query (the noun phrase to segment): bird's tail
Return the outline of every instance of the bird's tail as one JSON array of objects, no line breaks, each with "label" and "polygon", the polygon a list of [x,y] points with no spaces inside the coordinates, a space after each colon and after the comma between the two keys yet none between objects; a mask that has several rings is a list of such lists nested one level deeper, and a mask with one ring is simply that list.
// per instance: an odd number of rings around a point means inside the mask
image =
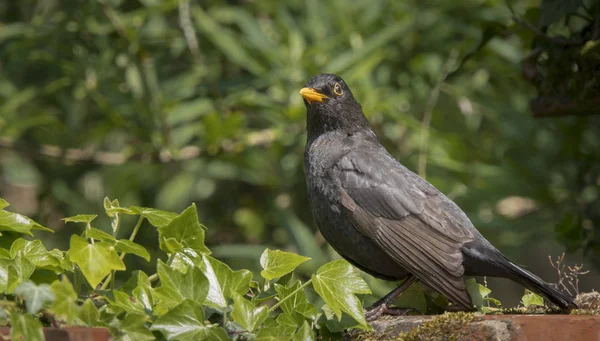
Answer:
[{"label": "bird's tail", "polygon": [[513,275],[513,279],[533,291],[543,296],[554,304],[563,309],[576,309],[577,305],[574,303],[574,299],[568,295],[556,289],[551,285],[547,283],[540,278],[528,271],[509,261],[507,265],[509,272]]}]

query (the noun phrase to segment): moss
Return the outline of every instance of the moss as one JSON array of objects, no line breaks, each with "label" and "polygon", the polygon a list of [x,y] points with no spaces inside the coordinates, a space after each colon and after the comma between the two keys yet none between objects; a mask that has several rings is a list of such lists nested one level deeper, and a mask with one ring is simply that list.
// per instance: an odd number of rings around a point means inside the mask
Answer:
[{"label": "moss", "polygon": [[600,315],[600,309],[574,309],[569,313],[572,315]]},{"label": "moss", "polygon": [[575,302],[579,308],[579,309],[584,310],[600,310],[600,293],[595,291],[585,293],[581,293],[576,297]]},{"label": "moss", "polygon": [[424,323],[420,326],[408,332],[399,335],[394,340],[403,341],[430,340],[459,340],[463,339],[471,333],[469,325],[474,319],[474,314],[465,312],[455,312],[453,313],[445,313],[442,315],[437,316],[431,320]]},{"label": "moss", "polygon": [[372,331],[353,330],[345,333],[344,334],[344,340],[349,339],[355,341],[376,341],[381,339],[377,336],[377,333]]}]

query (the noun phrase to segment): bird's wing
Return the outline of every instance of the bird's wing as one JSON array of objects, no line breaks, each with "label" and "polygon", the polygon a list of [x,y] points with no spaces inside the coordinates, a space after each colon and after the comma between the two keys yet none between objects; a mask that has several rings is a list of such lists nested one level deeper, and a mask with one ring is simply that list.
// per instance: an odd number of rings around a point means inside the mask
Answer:
[{"label": "bird's wing", "polygon": [[339,160],[336,167],[341,183],[341,200],[344,207],[350,211],[355,228],[371,238],[394,259],[427,285],[445,295],[456,304],[468,309],[472,309],[472,304],[466,290],[463,276],[464,272],[461,248],[463,244],[473,239],[473,227],[461,209],[430,184],[401,165],[386,153],[372,153],[354,150],[347,154]]}]

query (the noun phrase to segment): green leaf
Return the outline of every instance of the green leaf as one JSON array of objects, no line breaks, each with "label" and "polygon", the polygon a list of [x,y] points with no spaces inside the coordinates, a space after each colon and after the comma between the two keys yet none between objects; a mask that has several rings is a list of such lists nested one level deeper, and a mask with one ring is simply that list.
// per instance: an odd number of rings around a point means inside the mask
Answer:
[{"label": "green leaf", "polygon": [[318,293],[332,310],[340,321],[342,317],[342,311],[347,314],[363,326],[369,328],[364,317],[362,304],[354,294],[370,294],[371,290],[358,273],[346,260],[335,260],[320,267],[317,271],[317,273],[312,275],[313,285],[314,289]]},{"label": "green leaf", "polygon": [[60,219],[66,222],[72,222],[85,223],[89,223],[97,217],[97,215],[89,214],[81,214],[83,215],[78,215]]},{"label": "green leaf", "polygon": [[134,297],[122,291],[115,290],[109,292],[105,295],[103,295],[109,302],[112,307],[118,307],[122,309],[129,314],[139,314],[143,315],[146,313],[143,304]]},{"label": "green leaf", "polygon": [[228,306],[227,299],[232,297],[233,293],[242,295],[248,293],[250,282],[252,278],[252,273],[247,270],[242,270],[234,271],[226,264],[206,255],[202,255],[202,262],[198,265],[204,274],[208,279],[210,285],[205,304],[210,306],[223,308]]},{"label": "green leaf", "polygon": [[106,212],[109,217],[113,217],[116,214],[137,215],[141,215],[143,218],[147,219],[150,224],[156,227],[164,226],[169,224],[171,220],[177,216],[176,213],[159,210],[152,208],[140,207],[136,206],[132,206],[128,208],[121,207],[117,199],[110,201],[107,197],[104,200],[104,207]]},{"label": "green leaf", "polygon": [[15,258],[19,253],[38,267],[46,268],[60,272],[60,265],[62,254],[59,252],[58,256],[55,252],[48,252],[40,240],[30,241],[20,238],[15,240],[11,246],[10,253],[11,258]]},{"label": "green leaf", "polygon": [[184,300],[183,302],[168,312],[157,319],[152,326],[150,330],[158,330],[164,335],[166,339],[184,341],[196,341],[207,340],[224,341],[229,339],[225,330],[217,325],[213,325],[205,323],[204,313],[201,305],[189,300]]},{"label": "green leaf", "polygon": [[282,325],[276,325],[278,326],[265,327],[260,329],[253,340],[257,341],[274,341],[289,340],[295,331],[295,327],[293,327]]},{"label": "green leaf", "polygon": [[42,341],[45,341],[45,337],[43,333],[42,324],[39,319],[31,315],[27,314],[20,314],[17,310],[13,310],[10,315],[11,327],[11,334],[10,336],[12,340]]},{"label": "green leaf", "polygon": [[148,341],[156,339],[152,333],[147,326],[147,322],[149,322],[150,318],[148,315],[142,314],[132,314],[130,313],[123,319],[119,321],[119,330],[124,334],[118,338],[118,341]]},{"label": "green leaf", "polygon": [[465,281],[467,291],[471,298],[473,304],[478,308],[484,306],[484,300],[491,292],[491,290],[480,284],[476,282],[475,278],[470,278]]},{"label": "green leaf", "polygon": [[9,278],[9,269],[10,265],[12,262],[10,259],[0,258],[0,293],[6,293],[8,288]]},{"label": "green leaf", "polygon": [[80,309],[78,319],[84,324],[88,326],[97,326],[99,321],[100,314],[93,301],[88,298],[84,302]]},{"label": "green leaf", "polygon": [[[0,231],[8,231],[32,235],[31,230],[39,230],[51,232],[55,232],[54,231],[41,225],[37,223],[31,219],[23,215],[16,213],[10,212],[0,209]],[[3,200],[2,205],[8,206],[7,202]]]},{"label": "green leaf", "polygon": [[140,257],[145,259],[146,261],[150,261],[150,256],[146,249],[142,246],[134,242],[127,239],[122,239],[118,240],[110,234],[95,228],[89,228],[91,229],[86,229],[85,234],[86,238],[91,238],[105,242],[113,246],[119,252],[123,252],[136,255]]},{"label": "green leaf", "polygon": [[132,275],[130,278],[124,285],[119,288],[120,291],[127,293],[133,296],[137,301],[141,303],[144,308],[147,312],[151,312],[154,306],[154,302],[152,294],[152,288],[151,283],[147,274],[142,271],[137,270],[132,273]]},{"label": "green leaf", "polygon": [[299,313],[308,318],[314,318],[318,313],[317,308],[308,301],[305,295],[305,290],[300,290],[292,294],[295,291],[301,286],[301,282],[297,280],[292,283],[292,284],[285,286],[276,283],[274,286],[280,300],[289,296],[280,306],[283,311],[288,314]]},{"label": "green leaf", "polygon": [[166,249],[167,254],[168,253],[174,253],[182,251],[184,248],[183,244],[179,243],[175,238],[168,238],[163,241]]},{"label": "green leaf", "polygon": [[316,339],[315,333],[313,331],[307,321],[304,321],[302,325],[294,335],[292,338],[292,341],[315,341]]},{"label": "green leaf", "polygon": [[254,307],[253,303],[242,296],[236,293],[232,295],[234,302],[231,314],[232,319],[246,330],[252,332],[262,324],[268,316],[268,308],[266,305]]},{"label": "green leaf", "polygon": [[427,312],[427,305],[426,288],[419,283],[414,283],[406,289],[401,296],[394,301],[397,306],[405,308],[413,308],[424,314],[428,313]]},{"label": "green leaf", "polygon": [[133,206],[129,209],[136,214],[138,214],[147,219],[150,224],[156,227],[160,227],[168,225],[174,218],[178,216],[177,213],[164,211],[151,208]]},{"label": "green leaf", "polygon": [[35,269],[35,265],[19,252],[14,258],[8,265],[8,277],[7,288],[6,293],[12,293],[12,292],[20,282],[29,279],[33,273]]},{"label": "green leaf", "polygon": [[29,281],[24,281],[17,286],[14,291],[14,295],[22,297],[25,301],[26,306],[28,313],[32,314],[32,315],[36,314],[44,307],[46,303],[50,303],[54,301],[55,296],[51,290],[50,285],[46,284],[41,284],[36,286],[33,282]]},{"label": "green leaf", "polygon": [[90,228],[85,230],[85,236],[88,238],[93,238],[93,239],[102,241],[110,243],[112,246],[116,242],[116,238],[110,234],[104,231],[92,227]]},{"label": "green leaf", "polygon": [[[364,328],[355,320],[347,314],[343,314],[341,320],[338,320],[337,316],[330,307],[326,304],[324,304],[321,309],[323,312],[322,318],[319,320],[321,321],[325,320],[324,327],[322,323],[320,333],[321,334],[326,331],[333,333],[339,333],[345,330],[359,328]],[[340,338],[333,338],[334,341]],[[325,337],[322,338],[326,339]]]},{"label": "green leaf", "polygon": [[531,306],[544,306],[544,301],[542,297],[526,289],[525,292],[524,296],[522,296],[522,299],[523,305],[527,308]]},{"label": "green leaf", "polygon": [[125,270],[126,268],[124,264],[118,255],[113,246],[102,242],[98,242],[94,244],[90,244],[86,239],[77,235],[71,235],[69,259],[78,265],[89,284],[94,288],[113,270]]},{"label": "green leaf", "polygon": [[278,250],[272,251],[270,249],[266,249],[260,259],[260,264],[264,270],[261,272],[261,276],[267,280],[271,280],[278,277],[281,277],[293,271],[299,265],[311,259],[310,258],[298,255],[294,253],[286,252]]},{"label": "green leaf", "polygon": [[5,208],[9,206],[9,203],[5,200],[2,198],[0,198],[0,210]]},{"label": "green leaf", "polygon": [[244,48],[238,37],[238,35],[224,27],[220,26],[217,22],[200,7],[196,6],[193,11],[198,30],[209,40],[233,63],[247,70],[254,75],[260,75],[265,72],[265,68],[256,61]]},{"label": "green leaf", "polygon": [[114,246],[116,250],[120,252],[124,252],[129,254],[133,254],[145,259],[146,261],[150,261],[150,255],[146,249],[142,246],[132,241],[125,239],[120,239],[122,240],[117,240]]},{"label": "green leaf", "polygon": [[78,314],[80,308],[77,303],[77,294],[74,289],[68,278],[63,275],[61,279],[52,283],[51,290],[55,297],[55,299],[50,309],[56,316],[64,320],[68,323],[72,323]]},{"label": "green leaf", "polygon": [[157,272],[162,285],[155,290],[156,298],[160,300],[161,305],[165,308],[173,307],[188,299],[201,305],[206,298],[209,291],[209,282],[207,278],[200,269],[194,266],[190,268],[186,275],[168,266],[160,260],[158,261]]},{"label": "green leaf", "polygon": [[181,244],[199,253],[210,254],[210,250],[204,245],[205,233],[205,228],[198,221],[197,210],[194,203],[179,215],[171,220],[169,224],[158,228],[160,243],[160,248],[167,253],[169,251],[164,242],[165,239],[173,238]]}]

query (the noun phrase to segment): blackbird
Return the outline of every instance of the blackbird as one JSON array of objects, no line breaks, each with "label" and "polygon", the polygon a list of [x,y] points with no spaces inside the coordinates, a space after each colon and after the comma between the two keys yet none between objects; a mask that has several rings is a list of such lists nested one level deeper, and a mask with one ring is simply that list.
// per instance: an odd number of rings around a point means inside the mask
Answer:
[{"label": "blackbird", "polygon": [[377,318],[404,289],[417,280],[446,296],[458,310],[474,310],[473,304],[466,290],[463,276],[491,276],[511,279],[540,294],[562,309],[576,308],[572,298],[559,291],[535,275],[513,263],[483,237],[460,208],[432,185],[394,159],[380,142],[363,113],[362,108],[342,78],[332,74],[320,74],[311,79],[300,92],[307,110],[307,140],[304,157],[308,196],[314,219],[323,236],[340,255],[362,270],[376,277],[388,280],[405,280],[399,287],[377,302],[367,313],[367,319]]}]

